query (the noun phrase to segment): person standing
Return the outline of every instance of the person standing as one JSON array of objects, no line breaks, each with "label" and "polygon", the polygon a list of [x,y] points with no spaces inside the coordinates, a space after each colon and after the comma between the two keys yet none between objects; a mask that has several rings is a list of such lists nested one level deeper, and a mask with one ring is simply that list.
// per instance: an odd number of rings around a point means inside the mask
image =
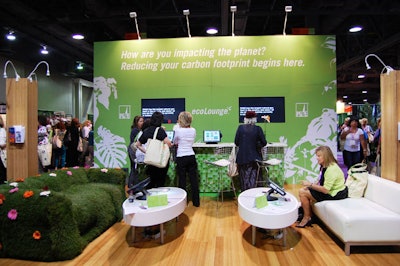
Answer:
[{"label": "person standing", "polygon": [[[39,162],[38,168],[39,174],[46,172],[47,172],[47,166],[51,164],[51,146],[49,149],[49,134],[47,129],[48,121],[47,117],[43,115],[39,115],[38,118],[38,149],[40,153],[39,160],[38,164]],[[43,164],[47,162],[47,165]]]},{"label": "person standing", "polygon": [[[138,149],[145,153],[146,151],[143,145],[147,143],[147,140],[153,138],[155,130],[159,127],[158,132],[156,136],[156,139],[160,140],[167,144],[171,148],[172,144],[167,135],[163,127],[161,127],[164,117],[161,112],[156,111],[152,115],[150,119],[150,126],[143,131],[143,133],[138,140],[136,145]],[[147,188],[161,187],[165,186],[166,178],[169,166],[169,161],[165,168],[159,168],[151,165],[147,165],[147,169],[146,172],[150,179],[151,180]]]},{"label": "person standing", "polygon": [[77,151],[79,141],[80,133],[80,123],[78,118],[73,118],[70,124],[67,128],[67,132],[65,137],[67,140],[66,147],[67,145],[67,161],[66,163],[68,167],[72,167],[79,166],[79,160],[80,152]]},{"label": "person standing", "polygon": [[6,159],[7,161],[6,146],[7,141],[6,136],[6,132],[4,122],[2,117],[0,114],[0,158],[1,156],[0,165],[0,185],[7,181],[7,170]]},{"label": "person standing", "polygon": [[[61,143],[61,147],[56,147],[53,149],[54,165],[56,171],[59,167],[63,169],[66,165],[66,148],[64,144],[64,138],[66,133],[66,129],[65,125],[63,121],[60,121],[55,125],[54,136],[59,139]],[[55,141],[54,137],[52,141]]]},{"label": "person standing", "polygon": [[344,163],[348,169],[357,163],[360,163],[362,160],[360,153],[360,147],[362,147],[362,152],[364,160],[367,156],[367,142],[364,137],[364,131],[360,128],[360,124],[358,118],[352,117],[349,122],[349,127],[344,128],[340,136],[341,139],[345,141],[343,153],[343,157]]},{"label": "person standing", "polygon": [[193,148],[193,144],[195,140],[196,136],[196,130],[191,126],[192,120],[192,115],[188,112],[184,111],[179,114],[178,121],[180,127],[175,127],[175,133],[173,141],[173,144],[177,146],[177,153],[176,158],[177,172],[179,179],[179,187],[186,190],[186,178],[188,174],[191,186],[192,198],[193,206],[198,207],[200,206],[199,186],[198,179],[197,163],[194,152]]},{"label": "person standing", "polygon": [[126,188],[133,186],[133,185],[138,183],[139,180],[138,175],[137,164],[136,151],[136,147],[132,148],[132,143],[134,146],[137,140],[137,139],[141,134],[142,129],[144,121],[144,118],[141,116],[135,116],[133,120],[133,122],[131,126],[130,138],[130,142],[127,148],[130,161],[130,171],[129,176],[126,183]]},{"label": "person standing", "polygon": [[302,220],[295,227],[303,228],[307,226],[311,226],[312,220],[312,214],[311,203],[316,201],[318,202],[326,200],[340,200],[348,197],[348,189],[345,183],[344,173],[339,166],[337,160],[335,159],[331,150],[328,146],[318,146],[315,152],[318,163],[320,166],[320,173],[319,180],[313,183],[304,179],[302,182],[303,187],[299,191],[299,197],[304,213]]},{"label": "person standing", "polygon": [[236,161],[238,168],[241,185],[241,191],[256,187],[256,181],[259,169],[257,164],[257,160],[262,160],[261,148],[265,146],[267,142],[262,128],[256,125],[257,119],[257,114],[253,111],[247,111],[244,118],[244,124],[240,125],[237,129],[235,137],[235,145],[239,147],[237,154]]}]

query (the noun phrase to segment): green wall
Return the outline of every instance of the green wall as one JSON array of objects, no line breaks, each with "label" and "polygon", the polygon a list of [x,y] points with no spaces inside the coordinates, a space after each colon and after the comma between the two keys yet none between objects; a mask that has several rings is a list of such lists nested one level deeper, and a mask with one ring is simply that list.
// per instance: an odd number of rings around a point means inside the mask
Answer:
[{"label": "green wall", "polygon": [[[300,179],[317,179],[318,167],[314,154],[315,148],[319,145],[329,145],[336,154],[336,137],[337,117],[335,112],[336,96],[336,44],[334,36],[259,36],[257,37],[216,37],[145,40],[137,40],[94,43],[94,82],[95,104],[94,110],[95,130],[95,162],[98,167],[129,167],[126,147],[129,143],[130,126],[134,116],[141,113],[141,99],[158,98],[185,98],[187,111],[193,113],[193,126],[197,131],[197,140],[201,140],[202,130],[207,129],[218,129],[222,131],[224,142],[232,142],[239,122],[239,97],[285,97],[285,123],[258,123],[265,129],[268,142],[279,142],[288,144],[285,156],[284,175],[287,182],[296,182]],[[172,125],[166,124],[166,129],[172,129]]]}]

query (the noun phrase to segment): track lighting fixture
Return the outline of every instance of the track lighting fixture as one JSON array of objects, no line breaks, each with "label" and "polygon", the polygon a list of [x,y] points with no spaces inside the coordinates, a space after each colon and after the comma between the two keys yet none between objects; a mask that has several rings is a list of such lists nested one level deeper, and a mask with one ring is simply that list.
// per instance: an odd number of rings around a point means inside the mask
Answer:
[{"label": "track lighting fixture", "polygon": [[190,14],[190,10],[189,9],[185,9],[184,11],[183,9],[183,15],[185,15],[186,19],[188,33],[188,37],[191,38],[190,28],[189,19],[190,18],[188,18]]},{"label": "track lighting fixture", "polygon": [[235,14],[237,10],[237,6],[230,6],[230,10],[232,14],[232,24],[231,22],[232,26],[232,36],[235,36],[234,32],[234,28]]},{"label": "track lighting fixture", "polygon": [[36,69],[40,66],[38,65],[45,64],[47,66],[46,75],[46,76],[50,76],[50,72],[48,63],[45,61],[40,61],[35,67],[32,72],[31,72],[27,78],[30,82],[32,82],[32,78],[34,74],[36,77],[36,72],[35,74]]},{"label": "track lighting fixture", "polygon": [[15,74],[15,78],[17,82],[20,78],[19,74],[18,74],[16,69],[13,64],[10,60],[7,60],[4,66],[3,78],[8,78],[7,76],[7,72],[6,72],[8,64],[9,66],[10,64],[13,69]]},{"label": "track lighting fixture", "polygon": [[381,72],[382,75],[386,68],[386,72],[388,76],[391,71],[393,71],[395,70],[391,67],[387,65],[375,54],[368,54],[365,58],[365,63],[366,67],[368,70],[371,69],[370,65],[368,64],[367,59],[372,56],[378,59],[378,60],[384,67]]},{"label": "track lighting fixture", "polygon": [[131,18],[133,18],[135,23],[136,31],[137,32],[138,40],[141,40],[141,38],[138,26],[137,17],[137,13],[135,12],[130,12],[129,14]]}]

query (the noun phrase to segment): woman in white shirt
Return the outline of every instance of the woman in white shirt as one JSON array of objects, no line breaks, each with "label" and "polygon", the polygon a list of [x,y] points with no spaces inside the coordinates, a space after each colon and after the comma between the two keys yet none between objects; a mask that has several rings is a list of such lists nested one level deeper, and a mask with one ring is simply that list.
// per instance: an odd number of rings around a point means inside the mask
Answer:
[{"label": "woman in white shirt", "polygon": [[[345,141],[343,153],[343,157],[344,163],[348,169],[355,164],[360,162],[367,157],[367,143],[364,137],[364,133],[360,126],[359,120],[356,118],[351,118],[349,122],[349,127],[346,127],[342,132],[340,138]],[[360,144],[363,151],[363,158],[361,158],[360,149]]]},{"label": "woman in white shirt", "polygon": [[199,188],[198,176],[197,163],[194,151],[192,147],[196,137],[196,130],[191,127],[192,119],[192,115],[188,112],[185,111],[180,113],[178,119],[179,127],[176,127],[174,137],[173,143],[177,146],[176,166],[179,179],[179,187],[186,190],[186,176],[188,175],[191,185],[192,198],[193,206],[198,207],[200,206]]}]

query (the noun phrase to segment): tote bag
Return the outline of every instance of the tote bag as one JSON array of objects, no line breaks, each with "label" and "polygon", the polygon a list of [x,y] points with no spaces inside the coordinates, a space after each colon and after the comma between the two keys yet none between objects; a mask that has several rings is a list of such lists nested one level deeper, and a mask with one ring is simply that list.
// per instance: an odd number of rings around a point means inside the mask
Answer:
[{"label": "tote bag", "polygon": [[152,139],[148,139],[147,143],[146,144],[146,151],[144,161],[145,164],[154,166],[160,168],[165,168],[169,160],[170,154],[169,146],[162,141],[156,139],[157,134],[159,129],[159,127],[157,127],[155,131]]},{"label": "tote bag", "polygon": [[364,163],[360,163],[353,165],[348,171],[348,176],[345,183],[348,188],[348,197],[353,198],[360,198],[364,196],[364,194],[367,184],[368,180],[368,176],[367,165]]},{"label": "tote bag", "polygon": [[234,177],[238,175],[238,171],[236,161],[236,146],[233,146],[231,153],[229,157],[229,160],[230,164],[228,166],[228,171],[227,175],[230,177]]}]

